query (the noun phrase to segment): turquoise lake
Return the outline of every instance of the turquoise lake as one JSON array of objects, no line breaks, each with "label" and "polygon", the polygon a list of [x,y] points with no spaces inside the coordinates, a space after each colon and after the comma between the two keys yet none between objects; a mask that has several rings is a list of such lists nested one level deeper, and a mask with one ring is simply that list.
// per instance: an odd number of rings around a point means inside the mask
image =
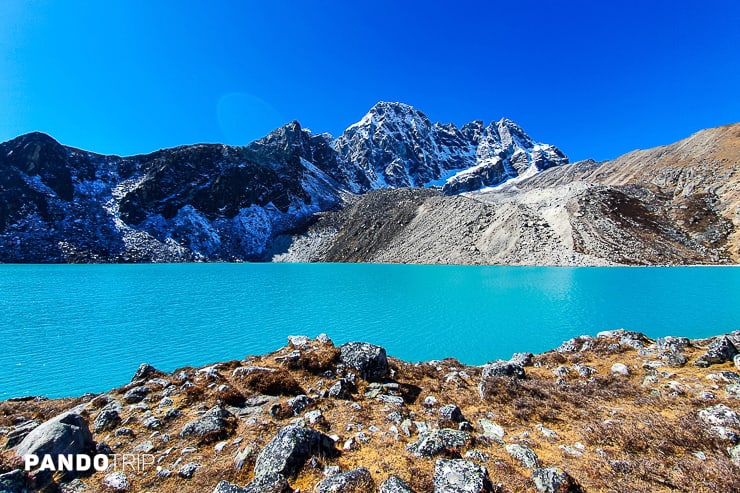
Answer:
[{"label": "turquoise lake", "polygon": [[642,331],[652,337],[678,335],[699,338],[740,329],[740,267],[602,268],[427,266],[347,264],[160,264],[150,265],[0,265],[0,399],[25,395],[68,396],[104,391],[127,383],[142,361],[166,371],[270,352],[286,344],[287,335],[316,335],[325,331],[337,344],[357,339],[385,346],[389,355],[412,361],[454,357],[468,364],[481,364],[499,358],[507,359],[516,351],[540,352],[552,349],[570,337],[618,328]]}]

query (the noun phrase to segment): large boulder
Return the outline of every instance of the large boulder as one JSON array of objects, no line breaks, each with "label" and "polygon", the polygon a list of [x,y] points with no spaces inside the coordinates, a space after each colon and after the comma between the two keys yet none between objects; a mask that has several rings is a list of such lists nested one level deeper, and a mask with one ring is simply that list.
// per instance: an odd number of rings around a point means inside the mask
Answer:
[{"label": "large boulder", "polygon": [[435,464],[434,475],[433,480],[435,493],[481,493],[494,491],[493,487],[486,468],[469,461],[458,459],[451,460],[447,459],[438,459]]},{"label": "large boulder", "polygon": [[272,473],[278,473],[288,477],[294,477],[310,457],[315,455],[322,456],[332,456],[335,452],[334,441],[329,437],[315,430],[297,425],[292,425],[280,429],[277,434],[259,453],[256,462],[254,472],[255,478]]},{"label": "large boulder", "polygon": [[[18,456],[35,455],[41,459],[46,455],[52,456],[54,463],[58,462],[58,455],[94,455],[96,447],[86,419],[79,414],[80,410],[77,408],[73,410],[54,417],[35,428],[16,446],[15,451]],[[45,471],[37,475],[37,486],[42,489],[52,482],[53,478],[49,471]],[[65,481],[73,479],[77,474],[73,471],[65,471],[58,479]]]},{"label": "large boulder", "polygon": [[730,337],[724,335],[716,338],[709,344],[707,352],[702,355],[695,361],[694,365],[701,367],[707,367],[714,364],[720,364],[729,361],[733,361],[734,356],[738,354],[738,350]]},{"label": "large boulder", "polygon": [[407,450],[419,457],[428,458],[446,454],[452,450],[456,450],[467,445],[471,439],[470,435],[467,432],[450,429],[440,429],[427,431],[420,433],[417,441],[407,446]]},{"label": "large boulder", "polygon": [[234,416],[228,411],[220,406],[216,406],[208,411],[198,419],[187,423],[180,432],[180,437],[194,436],[214,440],[223,438],[230,433],[234,426]]},{"label": "large boulder", "polygon": [[340,346],[340,362],[346,366],[359,371],[361,377],[368,381],[378,381],[385,377],[389,369],[386,352],[382,347],[362,342],[350,342]]},{"label": "large boulder", "polygon": [[16,448],[16,454],[21,457],[25,455],[49,455],[56,456],[64,454],[80,454],[95,453],[95,444],[86,419],[76,412],[70,412],[62,414],[43,423],[31,431],[20,443]]},{"label": "large boulder", "polygon": [[314,489],[314,493],[375,493],[375,484],[369,471],[363,467],[348,471],[344,473],[336,474],[319,482]]}]

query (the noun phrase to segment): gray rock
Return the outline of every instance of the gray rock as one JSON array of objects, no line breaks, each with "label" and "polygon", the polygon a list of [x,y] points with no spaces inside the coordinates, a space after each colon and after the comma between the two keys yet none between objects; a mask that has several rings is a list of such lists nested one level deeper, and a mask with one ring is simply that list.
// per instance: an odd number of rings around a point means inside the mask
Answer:
[{"label": "gray rock", "polygon": [[288,400],[288,404],[291,408],[296,416],[300,414],[312,403],[313,403],[313,399],[305,395],[298,395]]},{"label": "gray rock", "polygon": [[208,411],[200,418],[185,425],[180,433],[180,437],[193,436],[201,437],[206,435],[223,436],[228,430],[229,426],[229,420],[234,417],[230,412],[220,406],[216,406]]},{"label": "gray rock", "polygon": [[282,474],[274,473],[256,477],[248,484],[242,490],[243,493],[293,493],[293,489],[289,485],[287,480]]},{"label": "gray rock", "polygon": [[340,346],[340,362],[346,366],[359,371],[362,378],[369,381],[378,381],[385,377],[388,372],[389,368],[385,349],[381,347],[367,343],[359,342],[350,342]]},{"label": "gray rock", "polygon": [[355,383],[350,379],[342,378],[330,387],[327,394],[331,397],[339,399],[350,399],[353,393],[356,389]]},{"label": "gray rock", "polygon": [[723,404],[719,404],[714,406],[700,410],[698,413],[699,420],[707,425],[712,434],[722,439],[728,440],[732,443],[736,443],[740,442],[740,416],[734,411]]},{"label": "gray rock", "polygon": [[559,440],[559,435],[553,430],[546,427],[541,424],[537,424],[536,427],[545,438],[552,440]]},{"label": "gray rock", "polygon": [[376,400],[389,404],[394,404],[392,405],[400,406],[404,405],[404,401],[403,397],[384,394],[380,394],[376,396]]},{"label": "gray rock", "polygon": [[733,384],[734,383],[740,383],[740,374],[735,372],[727,371],[721,371],[718,375],[724,382]]},{"label": "gray rock", "polygon": [[310,341],[309,337],[300,335],[296,336],[288,336],[288,341],[290,346],[294,348],[299,349],[305,347]]},{"label": "gray rock", "polygon": [[520,378],[525,378],[525,372],[523,366],[512,362],[497,361],[496,362],[485,365],[482,371],[482,378],[499,378],[503,377]]},{"label": "gray rock", "polygon": [[461,409],[456,405],[452,404],[448,404],[440,408],[439,411],[440,419],[446,421],[455,423],[459,423],[465,420],[462,413]]},{"label": "gray rock", "polygon": [[738,354],[738,350],[730,338],[725,335],[716,338],[709,344],[707,352],[702,355],[695,361],[694,365],[701,367],[707,367],[714,364],[720,364],[729,361],[733,361],[734,357]]},{"label": "gray rock", "polygon": [[688,362],[688,358],[683,354],[676,352],[668,352],[660,357],[671,367],[683,367]]},{"label": "gray rock", "polygon": [[218,483],[213,492],[214,493],[245,493],[245,489],[233,484],[227,481],[223,480]]},{"label": "gray rock", "polygon": [[93,430],[97,433],[114,428],[119,424],[121,420],[120,416],[121,406],[119,403],[114,401],[109,403],[100,410],[93,422]]},{"label": "gray rock", "polygon": [[533,362],[534,356],[531,352],[519,352],[518,353],[514,353],[512,357],[509,361],[511,363],[523,367],[531,366]]},{"label": "gray rock", "polygon": [[517,444],[510,444],[505,446],[506,451],[514,458],[522,463],[525,467],[530,468],[538,467],[539,464],[537,455],[532,450],[525,446]]},{"label": "gray rock", "polygon": [[552,370],[552,372],[555,376],[562,377],[566,377],[570,372],[570,370],[565,366],[561,365],[556,368]]},{"label": "gray rock", "polygon": [[139,452],[148,454],[155,450],[155,447],[152,441],[146,441],[134,447],[134,452]]},{"label": "gray rock", "polygon": [[349,493],[375,493],[375,484],[369,471],[364,466],[356,469],[334,475],[319,482],[314,489],[314,493],[338,493],[342,492]]},{"label": "gray rock", "polygon": [[734,384],[730,384],[725,387],[726,394],[727,398],[740,399],[740,384],[736,383]]},{"label": "gray rock", "polygon": [[534,470],[532,474],[532,478],[537,490],[542,493],[579,493],[583,491],[575,480],[566,472],[558,468],[551,467],[549,468],[539,468]]},{"label": "gray rock", "polygon": [[377,493],[415,493],[405,481],[396,476],[389,476],[380,486]]},{"label": "gray rock", "polygon": [[438,400],[435,396],[429,395],[424,399],[423,404],[425,407],[429,407],[430,408],[435,406],[438,404]]},{"label": "gray rock", "polygon": [[433,430],[421,432],[417,441],[408,445],[407,450],[419,457],[429,458],[447,453],[449,449],[457,449],[465,446],[470,442],[471,437],[468,433],[461,431],[449,429],[442,429],[440,430]]},{"label": "gray rock", "polygon": [[102,481],[103,485],[108,489],[119,492],[127,491],[130,485],[129,481],[127,477],[124,473],[120,472],[114,472],[106,475]]},{"label": "gray rock", "polygon": [[182,466],[178,472],[178,476],[185,479],[189,479],[192,478],[196,471],[200,466],[200,464],[194,462],[190,462]]},{"label": "gray rock", "polygon": [[24,493],[31,490],[26,488],[26,474],[20,468],[0,475],[0,492],[5,493]]},{"label": "gray rock", "polygon": [[7,441],[5,445],[6,448],[10,448],[14,447],[20,443],[32,430],[39,426],[38,422],[34,420],[30,420],[22,423],[15,427],[8,433],[7,437]]},{"label": "gray rock", "polygon": [[723,426],[736,428],[740,428],[740,416],[733,410],[722,404],[717,405],[700,410],[698,414],[700,420],[706,424],[712,426]]},{"label": "gray rock", "polygon": [[126,403],[131,404],[137,403],[143,400],[152,390],[147,387],[143,386],[139,386],[133,388],[129,390],[124,394],[123,399]]},{"label": "gray rock", "polygon": [[668,337],[660,338],[656,339],[656,348],[658,351],[675,352],[682,352],[691,345],[690,341],[687,337],[682,337],[666,336]]},{"label": "gray rock", "polygon": [[[16,447],[16,454],[21,457],[28,454],[41,456],[47,454],[53,456],[72,454],[93,454],[95,450],[95,444],[87,422],[81,415],[71,411],[55,417],[43,423],[31,431]],[[63,474],[63,480],[72,480],[75,476],[74,471],[69,471]]]},{"label": "gray rock", "polygon": [[127,427],[121,427],[114,431],[114,436],[119,437],[121,436],[132,437],[134,436],[134,433],[132,429]]},{"label": "gray rock", "polygon": [[131,380],[133,382],[145,380],[149,378],[153,375],[161,374],[161,372],[152,366],[146,363],[142,363],[135,373]]},{"label": "gray rock", "polygon": [[740,369],[740,354],[738,354],[733,357],[733,362],[735,366],[739,371]]},{"label": "gray rock", "polygon": [[281,428],[276,435],[258,454],[254,470],[255,477],[277,472],[291,478],[298,473],[308,459],[314,455],[323,456],[332,456],[335,452],[334,441],[329,437],[315,430],[294,425]]},{"label": "gray rock", "polygon": [[148,429],[153,430],[160,428],[162,426],[162,422],[154,416],[150,414],[144,417],[142,421],[143,426]]},{"label": "gray rock", "polygon": [[438,459],[435,464],[434,475],[433,480],[435,493],[481,493],[494,491],[486,468],[472,462],[460,459],[448,460],[450,459]]},{"label": "gray rock", "polygon": [[483,436],[496,442],[502,444],[504,443],[503,440],[505,433],[504,429],[499,425],[491,420],[485,419],[480,419],[478,422],[481,427],[483,432]]},{"label": "gray rock", "polygon": [[612,365],[611,369],[611,373],[621,375],[627,376],[631,373],[630,372],[628,367],[622,363],[616,363]]},{"label": "gray rock", "polygon": [[573,367],[582,378],[589,378],[593,375],[597,373],[596,369],[592,367],[580,364],[575,364]]},{"label": "gray rock", "polygon": [[733,447],[728,449],[728,452],[730,456],[730,458],[732,462],[735,466],[740,467],[740,445],[737,445]]}]

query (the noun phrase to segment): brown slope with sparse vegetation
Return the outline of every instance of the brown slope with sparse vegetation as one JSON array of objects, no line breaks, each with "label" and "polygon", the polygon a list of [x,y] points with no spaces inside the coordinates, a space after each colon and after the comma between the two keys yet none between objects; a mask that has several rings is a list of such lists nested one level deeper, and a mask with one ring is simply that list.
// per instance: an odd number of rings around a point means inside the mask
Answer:
[{"label": "brown slope with sparse vegetation", "polygon": [[[324,338],[285,347],[273,353],[198,369],[188,368],[168,374],[156,373],[103,395],[61,400],[20,400],[0,402],[0,429],[5,436],[28,420],[42,422],[75,405],[89,403],[83,414],[90,423],[97,422],[104,406],[116,401],[122,404],[119,419],[94,434],[94,441],[107,443],[115,454],[133,453],[143,443],[169,476],[158,474],[154,466],[142,471],[126,471],[131,492],[210,493],[222,479],[241,486],[253,480],[257,454],[284,428],[297,421],[336,440],[333,453],[321,453],[306,461],[288,480],[292,489],[311,492],[332,465],[343,471],[367,467],[376,486],[396,474],[418,493],[433,491],[435,462],[439,457],[462,458],[485,467],[497,492],[536,492],[532,468],[511,455],[506,445],[524,446],[536,455],[537,467],[560,467],[588,492],[737,491],[740,487],[740,447],[731,448],[739,438],[740,420],[719,431],[703,414],[707,408],[740,411],[740,378],[727,350],[740,342],[740,334],[691,342],[681,339],[653,341],[638,333],[618,331],[567,341],[555,351],[511,359],[522,363],[522,377],[491,377],[491,367],[471,367],[451,359],[414,364],[390,358],[388,371],[378,384],[367,381],[340,360],[340,351]],[[419,441],[424,431],[444,428],[463,429],[470,435],[466,444],[442,448],[422,458],[408,448]],[[229,413],[219,431],[197,436],[183,436],[183,430],[217,405]],[[110,491],[102,486],[105,473],[97,473],[65,486],[64,492]],[[328,390],[351,373],[357,374],[356,385],[335,396]],[[19,465],[12,449],[2,452],[0,475]],[[133,388],[148,387],[149,393],[137,403],[125,403]],[[289,399],[304,392],[312,398],[305,409],[297,409]],[[199,464],[191,479],[177,474],[186,463]],[[461,413],[442,411],[456,405]],[[376,491],[372,488],[340,491]],[[160,420],[153,428],[151,416]]]}]

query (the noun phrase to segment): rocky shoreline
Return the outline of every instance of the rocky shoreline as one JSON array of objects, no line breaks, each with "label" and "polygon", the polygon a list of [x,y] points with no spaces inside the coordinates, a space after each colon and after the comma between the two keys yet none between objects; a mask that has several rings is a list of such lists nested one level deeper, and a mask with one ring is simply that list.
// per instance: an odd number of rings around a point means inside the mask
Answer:
[{"label": "rocky shoreline", "polygon": [[[328,337],[291,336],[287,346],[271,354],[165,373],[143,363],[129,384],[104,394],[68,399],[21,398],[0,402],[0,492],[60,491],[65,493],[102,491],[251,493],[262,492],[466,492],[521,491],[558,492],[599,491],[739,491],[740,479],[740,331],[703,340],[669,337],[652,340],[640,333],[619,330],[571,339],[556,349],[537,355],[517,352],[509,361],[495,361],[478,368],[451,359],[412,364],[387,356],[383,348],[367,343],[349,343],[336,347]],[[73,472],[23,471],[23,454],[83,454],[113,458],[151,457],[151,462],[112,462],[109,470],[78,475]]]}]

